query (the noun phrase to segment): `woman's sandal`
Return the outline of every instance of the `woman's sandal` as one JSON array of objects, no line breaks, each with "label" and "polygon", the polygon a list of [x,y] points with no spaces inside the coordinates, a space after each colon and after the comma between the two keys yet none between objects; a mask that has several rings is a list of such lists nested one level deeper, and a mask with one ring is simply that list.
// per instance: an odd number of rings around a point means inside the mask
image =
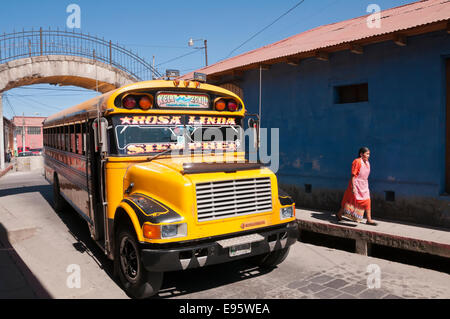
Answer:
[{"label": "woman's sandal", "polygon": [[335,215],[337,221],[339,222],[343,220],[342,217],[341,219],[337,213]]},{"label": "woman's sandal", "polygon": [[373,222],[366,221],[367,226],[368,225],[377,226],[378,224],[378,223],[371,221]]}]

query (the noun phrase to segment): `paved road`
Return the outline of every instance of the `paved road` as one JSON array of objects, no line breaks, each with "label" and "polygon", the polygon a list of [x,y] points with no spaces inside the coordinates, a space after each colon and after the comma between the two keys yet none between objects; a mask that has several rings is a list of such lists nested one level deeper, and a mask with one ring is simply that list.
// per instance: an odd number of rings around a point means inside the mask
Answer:
[{"label": "paved road", "polygon": [[[111,264],[90,238],[87,227],[73,209],[57,215],[51,207],[52,197],[51,188],[39,173],[10,173],[0,179],[0,266],[0,298],[17,297],[34,298],[128,298],[113,278]],[[262,271],[243,261],[182,272],[167,273],[159,298],[280,298],[287,299],[312,298],[450,298],[450,275],[440,272],[298,242],[292,248],[287,260],[277,268],[270,271]],[[73,278],[79,272],[80,282]],[[8,239],[5,235],[6,229],[10,231]]]}]

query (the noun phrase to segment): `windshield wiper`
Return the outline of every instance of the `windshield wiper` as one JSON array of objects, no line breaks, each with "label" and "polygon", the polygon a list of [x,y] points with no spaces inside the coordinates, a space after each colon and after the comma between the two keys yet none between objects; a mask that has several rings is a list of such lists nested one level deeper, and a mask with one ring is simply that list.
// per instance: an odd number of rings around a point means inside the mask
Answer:
[{"label": "windshield wiper", "polygon": [[171,147],[171,145],[169,145],[165,150],[160,153],[157,154],[151,157],[148,157],[147,159],[149,162],[153,160],[154,159],[155,159],[160,156],[167,153],[172,150]]}]

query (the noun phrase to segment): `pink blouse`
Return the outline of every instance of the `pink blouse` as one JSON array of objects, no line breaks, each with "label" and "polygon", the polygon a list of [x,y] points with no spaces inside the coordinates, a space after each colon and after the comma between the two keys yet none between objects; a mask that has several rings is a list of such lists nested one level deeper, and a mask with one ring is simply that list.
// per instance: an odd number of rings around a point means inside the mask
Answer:
[{"label": "pink blouse", "polygon": [[353,161],[352,168],[352,175],[355,176],[354,181],[354,185],[356,189],[355,194],[355,198],[358,200],[365,200],[370,199],[370,194],[368,182],[368,178],[370,174],[370,165],[369,161],[365,162],[361,159],[363,158],[358,158]]}]

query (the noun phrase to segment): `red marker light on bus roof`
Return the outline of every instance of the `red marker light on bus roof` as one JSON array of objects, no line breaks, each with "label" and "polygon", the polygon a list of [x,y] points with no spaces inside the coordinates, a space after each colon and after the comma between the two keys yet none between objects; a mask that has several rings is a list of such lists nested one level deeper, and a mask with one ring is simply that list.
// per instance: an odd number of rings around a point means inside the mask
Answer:
[{"label": "red marker light on bus roof", "polygon": [[219,111],[223,111],[225,109],[226,105],[225,100],[222,99],[218,100],[215,104],[215,109]]},{"label": "red marker light on bus roof", "polygon": [[128,109],[131,109],[135,107],[137,103],[135,98],[131,96],[127,96],[124,100],[123,98],[123,106]]},{"label": "red marker light on bus roof", "polygon": [[229,111],[233,112],[237,110],[238,109],[238,105],[237,104],[234,100],[231,100],[229,101],[227,106]]},{"label": "red marker light on bus roof", "polygon": [[150,97],[146,96],[142,96],[139,102],[139,104],[140,108],[144,110],[148,110],[153,105],[153,101]]}]

